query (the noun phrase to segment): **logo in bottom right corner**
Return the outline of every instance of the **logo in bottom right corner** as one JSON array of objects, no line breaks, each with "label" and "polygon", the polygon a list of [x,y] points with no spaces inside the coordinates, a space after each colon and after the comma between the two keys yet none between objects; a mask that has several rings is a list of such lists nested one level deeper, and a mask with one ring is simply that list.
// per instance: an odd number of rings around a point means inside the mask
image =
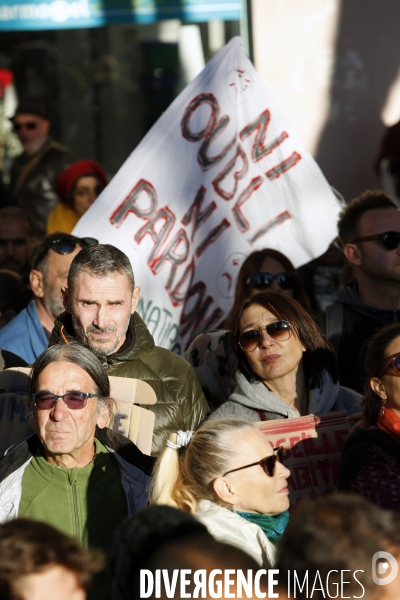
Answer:
[{"label": "logo in bottom right corner", "polygon": [[[379,551],[374,554],[372,558],[372,577],[375,584],[380,585],[386,585],[392,582],[396,577],[398,573],[398,565],[397,561],[393,555],[387,552],[383,551]],[[389,575],[384,576],[387,572]]]}]

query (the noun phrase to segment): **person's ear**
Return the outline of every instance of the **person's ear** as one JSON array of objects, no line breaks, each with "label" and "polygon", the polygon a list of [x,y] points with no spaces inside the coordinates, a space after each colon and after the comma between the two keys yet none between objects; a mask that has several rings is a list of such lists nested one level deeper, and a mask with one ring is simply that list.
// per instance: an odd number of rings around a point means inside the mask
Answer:
[{"label": "person's ear", "polygon": [[136,311],[138,304],[140,296],[140,287],[136,286],[133,291],[132,297],[131,314],[132,314]]},{"label": "person's ear", "polygon": [[362,257],[361,250],[358,244],[349,244],[344,244],[343,252],[346,258],[352,265],[357,266],[362,266]]},{"label": "person's ear", "polygon": [[70,298],[69,291],[67,287],[63,287],[62,286],[61,291],[62,300],[64,308],[67,312],[71,312],[70,309]]},{"label": "person's ear", "polygon": [[100,429],[104,429],[110,422],[112,416],[108,408],[108,405],[104,402],[102,402],[102,404],[97,416],[96,423],[96,424],[99,428]]},{"label": "person's ear", "polygon": [[40,298],[44,298],[44,275],[39,271],[35,269],[32,269],[29,275],[30,286],[35,297]]},{"label": "person's ear", "polygon": [[383,380],[376,377],[370,379],[370,386],[373,391],[374,392],[383,400],[387,400],[387,394],[385,389],[385,385]]},{"label": "person's ear", "polygon": [[237,504],[237,495],[233,483],[225,477],[219,477],[214,480],[213,485],[214,491],[218,497],[225,503],[234,506]]}]

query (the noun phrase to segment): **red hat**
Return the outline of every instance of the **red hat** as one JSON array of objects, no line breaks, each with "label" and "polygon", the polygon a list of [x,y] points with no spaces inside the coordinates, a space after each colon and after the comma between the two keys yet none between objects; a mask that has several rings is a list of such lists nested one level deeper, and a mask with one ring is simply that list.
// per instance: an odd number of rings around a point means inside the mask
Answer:
[{"label": "red hat", "polygon": [[57,192],[62,202],[68,204],[70,203],[69,195],[77,179],[84,176],[94,176],[99,178],[103,182],[105,186],[108,184],[108,178],[104,170],[99,163],[91,160],[83,160],[74,163],[62,172],[58,179],[57,186]]}]

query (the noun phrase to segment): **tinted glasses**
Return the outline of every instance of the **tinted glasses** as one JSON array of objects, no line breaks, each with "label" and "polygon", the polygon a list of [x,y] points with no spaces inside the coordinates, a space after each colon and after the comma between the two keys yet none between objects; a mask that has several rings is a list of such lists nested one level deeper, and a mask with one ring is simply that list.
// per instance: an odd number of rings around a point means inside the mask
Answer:
[{"label": "tinted glasses", "polygon": [[387,365],[379,376],[380,377],[388,372],[390,372],[395,376],[400,377],[400,353],[398,353],[390,357],[390,361],[388,365]]},{"label": "tinted glasses", "polygon": [[283,319],[269,324],[261,328],[249,330],[242,333],[239,337],[238,343],[244,352],[251,352],[261,345],[263,336],[262,332],[265,331],[273,339],[277,341],[287,341],[291,335],[292,325]]},{"label": "tinted glasses", "polygon": [[90,246],[97,245],[99,240],[90,237],[80,238],[69,235],[60,235],[60,236],[43,242],[41,246],[37,249],[38,254],[33,259],[32,268],[36,269],[39,264],[47,254],[50,249],[62,255],[66,255],[72,253],[78,244],[83,248]]},{"label": "tinted glasses", "polygon": [[40,410],[51,410],[55,405],[58,398],[61,398],[67,407],[72,410],[78,410],[84,408],[87,403],[87,399],[93,397],[99,397],[99,394],[95,394],[77,391],[75,392],[69,392],[63,395],[56,395],[46,391],[40,391],[31,395],[36,407]]},{"label": "tinted glasses", "polygon": [[254,466],[259,465],[263,468],[264,472],[270,477],[273,477],[275,469],[276,461],[277,461],[283,464],[283,460],[284,450],[282,446],[273,449],[274,454],[265,458],[264,458],[257,462],[253,463],[234,469],[230,470],[223,474],[223,477],[230,473],[234,472]]},{"label": "tinted glasses", "polygon": [[267,289],[270,287],[274,280],[276,280],[279,286],[283,289],[292,289],[294,284],[294,275],[290,272],[287,271],[276,274],[272,274],[267,272],[263,272],[257,273],[248,278],[246,282],[247,285],[250,285],[256,289]]},{"label": "tinted glasses", "polygon": [[384,248],[388,250],[393,250],[399,247],[400,241],[400,232],[392,231],[389,231],[370,236],[360,237],[354,240],[354,243],[359,242],[371,241],[375,240],[379,241]]},{"label": "tinted glasses", "polygon": [[17,132],[22,130],[23,129],[32,130],[36,129],[37,125],[37,122],[32,122],[34,121],[30,122],[22,123],[14,122],[13,126],[15,131]]}]

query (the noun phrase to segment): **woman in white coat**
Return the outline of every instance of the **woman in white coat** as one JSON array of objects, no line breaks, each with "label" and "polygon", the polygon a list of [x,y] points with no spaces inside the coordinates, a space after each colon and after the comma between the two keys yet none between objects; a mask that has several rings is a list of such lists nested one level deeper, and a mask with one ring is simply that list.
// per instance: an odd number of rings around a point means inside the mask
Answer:
[{"label": "woman in white coat", "polygon": [[275,545],[279,540],[287,523],[289,504],[287,482],[290,472],[282,463],[283,448],[272,448],[266,437],[252,424],[234,418],[206,423],[195,432],[178,432],[171,435],[166,447],[158,458],[153,475],[151,503],[170,505],[190,512],[205,524],[210,533],[218,540],[237,546],[252,556],[261,567],[273,566],[275,559]]}]

